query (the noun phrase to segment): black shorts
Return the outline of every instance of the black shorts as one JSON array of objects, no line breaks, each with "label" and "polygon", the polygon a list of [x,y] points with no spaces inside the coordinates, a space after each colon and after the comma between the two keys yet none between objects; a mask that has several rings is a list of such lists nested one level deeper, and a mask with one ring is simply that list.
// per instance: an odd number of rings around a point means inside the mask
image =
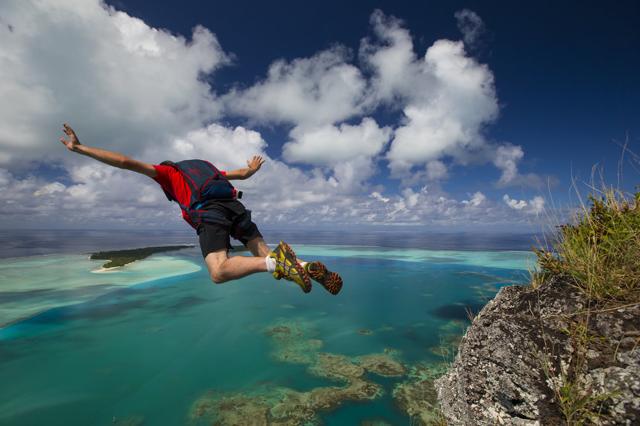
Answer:
[{"label": "black shorts", "polygon": [[228,218],[230,224],[207,223],[203,223],[198,226],[197,232],[203,257],[206,257],[209,253],[225,249],[231,249],[230,236],[239,241],[246,246],[248,241],[258,237],[262,237],[255,223],[252,222],[250,211],[246,210],[238,215],[231,214]]}]

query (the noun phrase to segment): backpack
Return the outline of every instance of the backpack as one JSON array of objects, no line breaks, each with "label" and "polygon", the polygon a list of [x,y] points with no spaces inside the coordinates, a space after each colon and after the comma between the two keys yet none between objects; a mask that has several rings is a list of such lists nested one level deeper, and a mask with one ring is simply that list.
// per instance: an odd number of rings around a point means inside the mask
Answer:
[{"label": "backpack", "polygon": [[[242,192],[236,190],[222,172],[209,162],[204,160],[195,159],[176,162],[165,161],[160,164],[170,166],[175,169],[182,175],[190,190],[190,198],[188,206],[179,203],[183,212],[183,216],[190,225],[195,228],[202,222],[218,222],[221,220],[216,213],[201,208],[209,201],[222,200],[230,200],[241,198]],[[167,198],[171,201],[179,202],[172,195],[163,189]]]}]

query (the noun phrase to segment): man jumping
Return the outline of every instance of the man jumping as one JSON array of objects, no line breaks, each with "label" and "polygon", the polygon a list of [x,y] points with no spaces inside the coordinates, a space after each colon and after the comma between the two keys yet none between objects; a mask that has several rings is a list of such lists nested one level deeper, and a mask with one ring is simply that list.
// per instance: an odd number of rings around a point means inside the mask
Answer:
[{"label": "man jumping", "polygon": [[[197,232],[202,253],[212,281],[219,284],[259,272],[271,272],[276,279],[282,278],[297,283],[306,294],[311,290],[311,277],[332,294],[337,294],[342,289],[342,279],[337,273],[329,271],[320,261],[305,262],[298,259],[292,249],[282,240],[273,252],[265,242],[255,223],[251,219],[251,214],[238,199],[242,195],[228,181],[247,179],[257,172],[265,161],[261,156],[255,156],[247,161],[247,167],[226,172],[217,169],[213,164],[203,160],[187,160],[174,163],[166,161],[158,165],[147,164],[118,153],[82,145],[73,129],[65,123],[63,130],[67,136],[59,139],[70,151],[82,154],[114,167],[130,170],[147,176],[159,183],[168,199],[180,205],[183,217]],[[240,256],[229,257],[230,236],[242,242],[252,253],[254,257]]]}]

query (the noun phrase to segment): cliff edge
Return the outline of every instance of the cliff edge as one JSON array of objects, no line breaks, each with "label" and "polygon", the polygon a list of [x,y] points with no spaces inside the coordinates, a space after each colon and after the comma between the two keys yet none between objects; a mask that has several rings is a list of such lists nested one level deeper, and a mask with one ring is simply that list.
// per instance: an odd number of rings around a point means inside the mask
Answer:
[{"label": "cliff edge", "polygon": [[550,279],[535,288],[520,286],[503,287],[492,301],[488,303],[473,321],[462,340],[457,357],[448,372],[436,381],[436,388],[443,415],[449,425],[551,425],[574,424],[640,424],[640,307],[637,303],[613,308],[597,308],[576,288],[556,279]]}]

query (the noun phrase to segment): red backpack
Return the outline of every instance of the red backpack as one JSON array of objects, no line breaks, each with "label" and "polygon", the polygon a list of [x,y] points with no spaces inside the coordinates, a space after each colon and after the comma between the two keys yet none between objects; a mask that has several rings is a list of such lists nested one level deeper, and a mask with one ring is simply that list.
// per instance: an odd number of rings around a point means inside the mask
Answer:
[{"label": "red backpack", "polygon": [[223,200],[229,200],[241,198],[243,192],[237,191],[221,171],[208,161],[194,159],[177,162],[165,161],[160,164],[170,166],[177,170],[183,177],[189,188],[190,192],[189,205],[184,205],[180,203],[168,192],[164,191],[169,200],[177,202],[180,206],[183,212],[183,216],[192,227],[197,228],[200,223],[205,222],[219,223],[221,219],[220,214],[214,211],[202,209],[208,201]]}]

